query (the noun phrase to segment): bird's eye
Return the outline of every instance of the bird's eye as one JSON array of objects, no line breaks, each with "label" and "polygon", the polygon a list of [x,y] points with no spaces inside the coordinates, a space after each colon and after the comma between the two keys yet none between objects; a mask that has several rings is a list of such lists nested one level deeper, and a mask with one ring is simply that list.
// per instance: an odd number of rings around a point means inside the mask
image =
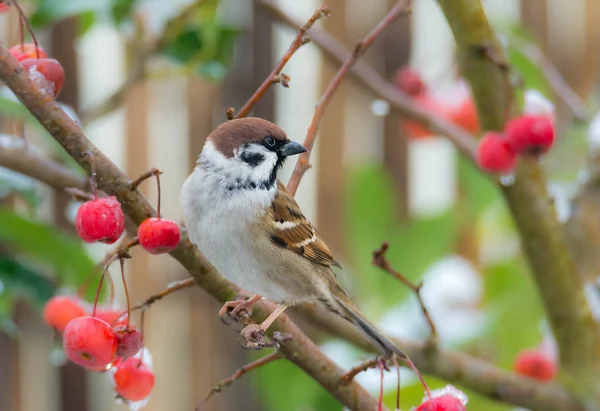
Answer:
[{"label": "bird's eye", "polygon": [[276,141],[274,137],[270,135],[264,138],[264,140],[265,144],[270,147],[274,147],[276,143]]}]

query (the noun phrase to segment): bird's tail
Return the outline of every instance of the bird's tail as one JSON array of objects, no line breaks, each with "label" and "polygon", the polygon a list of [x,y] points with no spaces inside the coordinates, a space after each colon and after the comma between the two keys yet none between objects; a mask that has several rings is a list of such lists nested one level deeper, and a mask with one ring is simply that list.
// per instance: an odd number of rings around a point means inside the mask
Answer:
[{"label": "bird's tail", "polygon": [[385,356],[389,356],[392,354],[396,354],[399,358],[408,360],[407,354],[397,346],[377,328],[362,316],[357,308],[352,303],[337,296],[333,296],[341,307],[346,315],[345,317],[354,323],[371,343],[376,348]]}]

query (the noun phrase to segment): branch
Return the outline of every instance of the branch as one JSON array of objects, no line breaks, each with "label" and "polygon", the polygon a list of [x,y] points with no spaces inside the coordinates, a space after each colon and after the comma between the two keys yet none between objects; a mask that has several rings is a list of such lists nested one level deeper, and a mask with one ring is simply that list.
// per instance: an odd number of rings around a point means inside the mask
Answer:
[{"label": "branch", "polygon": [[144,311],[148,309],[151,305],[169,295],[174,292],[189,288],[197,285],[197,284],[194,278],[187,279],[171,283],[162,292],[152,295],[144,300],[143,302],[138,304],[131,308],[131,311],[140,310]]},{"label": "branch", "polygon": [[282,358],[281,354],[277,352],[273,352],[238,369],[229,377],[223,380],[213,388],[209,392],[196,409],[196,411],[200,411],[204,404],[216,393],[220,393],[238,379],[250,372]]},{"label": "branch", "polygon": [[[544,383],[504,370],[484,361],[459,352],[437,348],[427,344],[393,338],[393,342],[403,348],[421,372],[435,376],[452,383],[474,391],[491,399],[508,403],[532,410],[557,411],[584,411],[584,407],[562,386],[556,382]],[[309,305],[305,305],[298,308],[299,312],[313,324],[318,326],[328,333],[339,337],[369,352],[376,352],[365,337],[351,325],[319,307]]]},{"label": "branch", "polygon": [[132,66],[123,84],[111,95],[98,105],[87,110],[83,110],[80,116],[81,121],[84,125],[96,119],[112,112],[121,106],[126,95],[133,86],[147,77],[147,66],[150,59],[154,54],[158,53],[168,44],[177,37],[184,27],[189,17],[193,15],[200,6],[203,0],[197,0],[182,9],[179,14],[167,22],[161,36],[151,45],[140,44],[135,46],[137,53]]},{"label": "branch", "polygon": [[[378,97],[388,102],[392,108],[402,115],[422,125],[435,132],[445,136],[454,143],[457,148],[468,158],[474,160],[477,144],[476,138],[461,128],[442,118],[432,111],[416,106],[409,96],[397,89],[394,85],[383,78],[372,67],[358,60],[349,71],[352,76],[369,89]],[[332,36],[323,30],[313,27],[309,32],[313,43],[317,44],[329,59],[338,63],[343,63],[351,57],[351,53],[339,42]],[[292,28],[298,28],[302,24],[278,6],[274,0],[255,0],[258,4],[276,19]]]},{"label": "branch", "polygon": [[436,346],[438,342],[438,336],[435,325],[425,305],[421,295],[421,290],[424,283],[414,284],[402,274],[393,268],[387,259],[385,255],[389,247],[388,243],[383,243],[381,248],[373,252],[373,264],[387,272],[414,292],[428,325],[430,329],[430,337],[429,342],[432,346]]},{"label": "branch", "polygon": [[[124,212],[137,226],[148,216],[156,216],[156,212],[147,199],[137,190],[130,190],[130,179],[95,146],[87,138],[79,127],[68,116],[53,99],[41,93],[29,78],[27,73],[11,54],[4,44],[0,42],[0,78],[30,111],[63,148],[86,170],[90,171],[89,157],[83,153],[91,153],[95,161],[98,185],[103,191],[116,196],[122,206]],[[280,352],[312,377],[344,405],[352,410],[375,409],[378,402],[363,388],[354,382],[346,386],[339,386],[337,382],[344,371],[334,363],[286,316],[282,315],[267,332],[271,336],[276,332],[291,334],[293,338],[281,346]],[[199,285],[219,301],[224,302],[232,300],[234,296],[241,293],[240,289],[223,278],[205,259],[183,231],[178,248],[169,254],[177,260],[186,268]],[[273,310],[275,305],[265,302],[256,304],[254,312],[257,321],[263,321]]]},{"label": "branch", "polygon": [[[300,28],[295,38],[284,55],[267,78],[239,111],[236,118],[243,118],[247,116],[253,107],[265,94],[272,85],[282,81],[281,72],[286,64],[300,47],[310,41],[305,36],[306,32],[321,18],[327,18],[330,14],[330,9],[322,4]],[[284,79],[283,85],[289,84],[289,78],[287,75]]]},{"label": "branch", "polygon": [[533,43],[526,41],[511,39],[510,46],[527,57],[541,69],[548,82],[557,96],[561,98],[576,118],[581,121],[589,121],[590,115],[587,107],[585,103],[574,90],[570,87],[557,68],[549,61],[541,50]]},{"label": "branch", "polygon": [[346,60],[330,82],[317,104],[303,144],[307,151],[300,156],[287,186],[291,194],[294,195],[304,174],[310,167],[309,160],[312,149],[317,136],[317,131],[326,108],[348,72],[355,64],[360,56],[365,52],[387,27],[403,14],[410,12],[409,6],[409,0],[399,0],[387,14],[367,36],[361,41],[356,44],[352,53]]},{"label": "branch", "polygon": [[[514,185],[501,187],[521,236],[521,242],[542,299],[552,330],[560,349],[561,374],[571,389],[596,401],[596,408],[600,403],[600,381],[597,377],[600,372],[600,330],[594,320],[585,296],[583,285],[567,243],[565,233],[557,218],[556,210],[548,197],[545,177],[535,159],[524,159],[520,161]],[[504,50],[488,22],[480,0],[438,0],[456,39],[458,58],[461,71],[470,83],[483,127],[487,130],[502,130],[505,120],[505,109],[516,107],[510,98],[512,93],[506,91],[510,86],[507,71],[476,50],[481,48],[492,49],[496,57],[505,61]]]},{"label": "branch", "polygon": [[70,169],[56,162],[47,159],[29,150],[27,146],[16,147],[10,146],[2,146],[0,149],[0,165],[28,176],[36,179],[52,187],[62,190],[68,187],[77,187],[83,189],[89,188],[89,181],[85,176],[76,174]]}]

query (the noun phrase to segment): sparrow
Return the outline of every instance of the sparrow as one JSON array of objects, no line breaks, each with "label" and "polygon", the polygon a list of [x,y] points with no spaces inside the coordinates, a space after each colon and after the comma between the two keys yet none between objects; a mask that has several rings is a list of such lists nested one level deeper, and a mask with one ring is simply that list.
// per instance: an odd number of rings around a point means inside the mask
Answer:
[{"label": "sparrow", "polygon": [[353,323],[384,356],[395,354],[402,358],[407,358],[404,352],[364,317],[341,286],[332,268],[340,266],[311,222],[307,220],[294,198],[276,176],[287,158],[308,151],[302,145],[289,139],[284,131],[275,124],[260,118],[241,118],[227,121],[214,130],[207,138],[193,170],[181,187],[180,199],[189,238],[209,261],[226,278],[252,294],[247,300],[227,302],[218,314],[222,316],[230,310],[235,314],[263,298],[278,302],[277,309],[261,324],[252,324],[242,329],[242,336],[249,341],[256,332],[264,333],[276,318],[288,307],[304,303],[319,305]]}]

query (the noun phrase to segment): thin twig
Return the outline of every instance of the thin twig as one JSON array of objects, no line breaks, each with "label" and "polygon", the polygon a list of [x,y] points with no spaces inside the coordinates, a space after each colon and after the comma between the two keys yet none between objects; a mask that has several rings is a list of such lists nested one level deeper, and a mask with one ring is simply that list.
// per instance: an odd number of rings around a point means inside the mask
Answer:
[{"label": "thin twig", "polygon": [[280,353],[276,351],[250,363],[241,367],[237,370],[229,377],[223,380],[218,384],[212,388],[196,409],[196,411],[200,411],[203,406],[214,394],[219,393],[232,384],[241,377],[250,372],[273,362],[282,358],[283,358]]},{"label": "thin twig", "polygon": [[554,92],[567,106],[578,120],[587,121],[590,119],[590,113],[584,101],[569,85],[559,71],[537,46],[533,43],[527,41],[512,39],[509,46],[524,55],[540,68]]},{"label": "thin twig", "polygon": [[298,161],[287,186],[291,194],[294,195],[304,174],[310,167],[309,161],[311,152],[317,136],[318,127],[328,105],[348,72],[360,57],[371,45],[389,25],[402,15],[410,12],[408,0],[399,0],[389,12],[365,38],[356,45],[352,53],[335,75],[327,87],[317,104],[303,144],[308,151],[299,156]]},{"label": "thin twig", "polygon": [[150,178],[154,176],[158,177],[159,175],[163,173],[164,172],[156,168],[153,168],[139,176],[136,180],[130,182],[129,185],[130,190],[136,190],[141,183]]},{"label": "thin twig", "polygon": [[161,292],[151,296],[142,302],[131,308],[131,311],[140,310],[144,311],[148,308],[154,303],[160,300],[170,294],[177,291],[192,287],[198,285],[193,278],[189,278],[184,280],[172,283],[168,285],[166,289]]},{"label": "thin twig", "polygon": [[[322,5],[313,14],[299,30],[297,35],[284,55],[269,75],[256,91],[238,112],[236,118],[243,118],[247,116],[254,106],[265,94],[273,83],[281,82],[280,74],[284,67],[299,48],[306,43],[305,36],[306,33],[319,19],[328,17],[331,11],[326,6]],[[286,83],[282,82],[282,84],[287,88]],[[279,76],[280,81],[275,81]],[[289,84],[289,76],[288,79]]]},{"label": "thin twig", "polygon": [[340,377],[340,383],[343,384],[353,380],[358,374],[367,370],[373,368],[377,367],[380,361],[380,357],[376,357],[368,360],[358,365],[351,368],[350,370]]},{"label": "thin twig", "polygon": [[398,280],[415,293],[420,306],[428,325],[430,329],[430,336],[429,343],[434,346],[437,344],[438,336],[435,325],[423,300],[421,295],[421,291],[423,284],[422,282],[416,284],[412,282],[401,273],[393,268],[387,259],[385,255],[389,247],[389,243],[383,243],[379,250],[373,251],[373,265],[381,268]]},{"label": "thin twig", "polygon": [[[433,111],[415,105],[412,99],[384,78],[375,70],[367,64],[359,60],[350,70],[353,77],[380,98],[389,102],[391,107],[401,115],[418,123],[437,133],[445,136],[468,158],[474,161],[476,155],[477,139],[462,128],[443,118]],[[352,55],[342,44],[326,31],[313,27],[310,32],[312,41],[319,46],[327,58],[339,63],[345,62]],[[258,4],[271,14],[274,18],[290,27],[298,28],[302,23],[290,15],[272,0],[256,0]]]}]

